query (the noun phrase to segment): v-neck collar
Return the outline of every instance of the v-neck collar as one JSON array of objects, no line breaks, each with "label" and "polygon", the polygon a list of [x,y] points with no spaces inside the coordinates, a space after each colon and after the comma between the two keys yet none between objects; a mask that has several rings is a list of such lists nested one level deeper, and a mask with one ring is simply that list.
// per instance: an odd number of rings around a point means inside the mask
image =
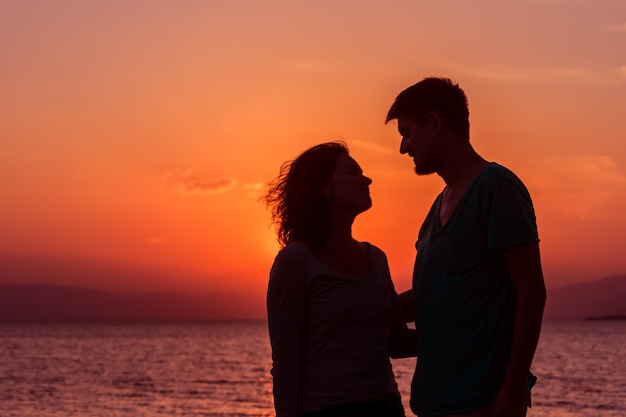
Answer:
[{"label": "v-neck collar", "polygon": [[456,216],[460,206],[463,204],[467,197],[478,182],[481,177],[483,176],[487,169],[495,164],[494,162],[489,162],[479,173],[474,179],[470,185],[465,191],[454,208],[450,216],[445,224],[442,224],[440,215],[443,202],[443,195],[447,187],[447,185],[444,189],[439,195],[437,199],[436,206],[436,220],[437,230],[441,232],[445,231],[450,223],[453,221]]}]

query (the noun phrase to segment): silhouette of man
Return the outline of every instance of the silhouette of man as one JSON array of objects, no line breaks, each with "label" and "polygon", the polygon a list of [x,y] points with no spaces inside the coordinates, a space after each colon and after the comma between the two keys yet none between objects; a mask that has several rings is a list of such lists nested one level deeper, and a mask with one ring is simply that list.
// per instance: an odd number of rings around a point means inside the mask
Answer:
[{"label": "silhouette of man", "polygon": [[396,120],[401,138],[400,153],[412,157],[417,175],[439,174],[446,186],[435,200],[419,231],[412,289],[414,313],[419,340],[418,359],[411,387],[411,410],[420,417],[451,416],[524,417],[530,404],[530,390],[536,378],[529,372],[539,337],[546,294],[542,271],[535,214],[529,193],[517,176],[504,166],[484,160],[470,144],[468,103],[464,91],[448,78],[429,77],[406,89],[398,95],[388,112],[386,122]]}]

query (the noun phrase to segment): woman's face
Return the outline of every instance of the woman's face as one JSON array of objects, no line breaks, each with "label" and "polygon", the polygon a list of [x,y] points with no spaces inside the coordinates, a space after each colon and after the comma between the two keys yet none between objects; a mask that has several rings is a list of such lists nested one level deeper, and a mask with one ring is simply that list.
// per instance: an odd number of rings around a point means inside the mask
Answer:
[{"label": "woman's face", "polygon": [[357,162],[348,154],[341,154],[337,159],[336,164],[327,184],[323,190],[324,194],[329,195],[331,207],[336,210],[341,210],[356,215],[367,210],[371,207],[372,203],[369,190],[369,186],[373,181],[369,178],[364,176],[361,168]]}]

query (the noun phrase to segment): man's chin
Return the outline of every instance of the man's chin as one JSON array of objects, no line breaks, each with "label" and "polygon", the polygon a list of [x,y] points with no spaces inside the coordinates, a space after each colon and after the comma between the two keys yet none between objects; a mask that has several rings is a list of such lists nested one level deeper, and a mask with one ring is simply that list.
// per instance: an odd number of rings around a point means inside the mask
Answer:
[{"label": "man's chin", "polygon": [[414,169],[414,172],[419,176],[424,176],[433,174],[437,171],[430,169],[425,169],[422,167],[417,167],[417,165]]}]

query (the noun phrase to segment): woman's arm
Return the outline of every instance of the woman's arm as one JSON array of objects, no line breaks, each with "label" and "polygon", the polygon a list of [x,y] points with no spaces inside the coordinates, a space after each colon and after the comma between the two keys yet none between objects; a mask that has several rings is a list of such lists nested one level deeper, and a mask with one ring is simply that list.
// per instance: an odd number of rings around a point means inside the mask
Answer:
[{"label": "woman's arm", "polygon": [[299,254],[288,248],[277,255],[271,270],[267,295],[267,308],[269,333],[272,350],[272,368],[274,403],[277,417],[295,417],[299,415],[300,409],[301,374],[301,363],[303,344],[304,317],[306,302],[306,291],[304,269],[306,263]]}]

